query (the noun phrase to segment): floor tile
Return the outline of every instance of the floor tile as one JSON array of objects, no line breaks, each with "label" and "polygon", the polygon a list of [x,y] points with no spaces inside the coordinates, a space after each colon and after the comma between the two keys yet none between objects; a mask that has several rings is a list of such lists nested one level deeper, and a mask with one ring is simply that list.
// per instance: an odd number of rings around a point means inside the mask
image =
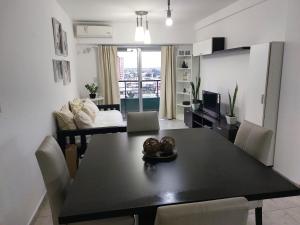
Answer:
[{"label": "floor tile", "polygon": [[293,218],[295,220],[300,224],[300,207],[295,207],[297,208],[293,208],[287,209],[285,210],[289,216]]},{"label": "floor tile", "polygon": [[263,212],[267,212],[276,210],[285,209],[291,208],[299,206],[300,202],[300,199],[292,197],[288,197],[290,198],[284,198],[272,199],[264,200],[263,203]]},{"label": "floor tile", "polygon": [[264,212],[263,215],[263,225],[299,225],[299,223],[294,219],[284,210],[275,210],[277,211]]},{"label": "floor tile", "polygon": [[37,220],[35,221],[34,225],[53,225],[53,224],[51,216],[46,216],[48,217],[41,217],[37,218]]}]

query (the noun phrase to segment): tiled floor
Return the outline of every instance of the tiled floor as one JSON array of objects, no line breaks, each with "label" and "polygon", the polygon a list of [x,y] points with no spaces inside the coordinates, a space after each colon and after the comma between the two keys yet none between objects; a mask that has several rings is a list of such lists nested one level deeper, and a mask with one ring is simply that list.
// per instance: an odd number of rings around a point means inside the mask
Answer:
[{"label": "tiled floor", "polygon": [[[300,196],[295,197],[283,198],[277,199],[273,199],[265,200],[263,204],[263,225],[300,225]],[[51,215],[51,211],[47,199],[42,204],[39,211],[35,221],[34,225],[53,225]],[[176,129],[187,128],[182,121],[178,121],[174,120],[173,121],[167,120],[160,120],[160,129]],[[248,220],[248,225],[255,225],[255,217],[254,210],[250,210]]]}]

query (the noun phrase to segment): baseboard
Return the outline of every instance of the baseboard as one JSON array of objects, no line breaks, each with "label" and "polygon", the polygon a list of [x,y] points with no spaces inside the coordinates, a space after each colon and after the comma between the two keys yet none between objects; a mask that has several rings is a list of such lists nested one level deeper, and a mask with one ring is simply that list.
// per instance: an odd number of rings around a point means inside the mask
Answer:
[{"label": "baseboard", "polygon": [[35,222],[39,211],[41,206],[44,201],[46,196],[46,192],[44,192],[41,197],[31,217],[28,223],[26,224],[29,225],[33,225]]}]

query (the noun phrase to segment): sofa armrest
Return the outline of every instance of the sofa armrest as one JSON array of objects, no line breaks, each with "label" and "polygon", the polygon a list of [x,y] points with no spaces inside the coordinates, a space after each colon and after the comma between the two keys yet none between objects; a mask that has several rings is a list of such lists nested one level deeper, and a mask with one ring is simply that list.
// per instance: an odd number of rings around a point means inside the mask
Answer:
[{"label": "sofa armrest", "polygon": [[97,105],[97,106],[100,111],[102,110],[106,111],[111,110],[116,110],[120,111],[120,104],[112,104],[108,105]]}]

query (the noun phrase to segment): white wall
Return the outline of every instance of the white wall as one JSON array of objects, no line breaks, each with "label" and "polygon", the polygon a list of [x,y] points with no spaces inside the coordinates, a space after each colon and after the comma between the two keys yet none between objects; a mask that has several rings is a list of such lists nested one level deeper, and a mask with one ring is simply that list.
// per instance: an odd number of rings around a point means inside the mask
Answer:
[{"label": "white wall", "polygon": [[[76,77],[74,67],[74,44],[71,21],[55,0],[1,0],[0,5],[0,25],[1,29],[0,38],[1,47],[0,56],[0,104],[1,108],[0,121],[0,224],[11,225],[24,225],[28,224],[40,200],[45,192],[44,186],[38,165],[34,155],[35,151],[45,136],[54,133],[54,120],[51,113],[69,100],[77,96]],[[63,28],[67,31],[69,47],[69,55],[67,59],[71,61],[71,67],[72,81],[70,85],[64,87],[62,83],[54,83],[52,61],[55,56],[54,51],[51,16],[56,17],[63,24]]]},{"label": "white wall", "polygon": [[[153,23],[152,24],[150,20],[149,27],[151,35],[152,44],[190,44],[194,42],[194,30],[192,24],[184,24],[174,23],[172,27],[166,27],[164,23]],[[121,45],[132,44],[134,45],[139,44],[134,41],[134,37],[136,24],[134,22],[130,22],[118,23],[116,22],[111,24],[113,29],[113,38],[83,38],[77,39],[78,43],[85,43],[92,44],[90,43],[96,44],[94,43],[101,44],[116,44]]]},{"label": "white wall", "polygon": [[78,81],[77,83],[80,97],[84,98],[88,96],[90,94],[84,86],[85,84],[90,83],[97,83],[98,81],[97,76],[98,78],[98,61],[97,63],[98,57],[98,48],[96,47],[91,46],[87,45],[78,45],[77,48],[77,54],[76,67],[77,71],[76,72]]},{"label": "white wall", "polygon": [[224,116],[228,111],[228,90],[233,95],[236,84],[238,84],[239,88],[236,105],[236,115],[240,121],[244,120],[245,115],[244,108],[245,100],[244,93],[246,89],[247,83],[247,73],[249,62],[249,51],[240,51],[240,52],[220,54],[215,55],[211,56],[207,56],[201,57],[200,62],[200,69],[201,77],[202,81],[201,90],[206,90],[216,92],[221,94],[221,112]]},{"label": "white wall", "polygon": [[300,145],[299,131],[300,123],[300,103],[299,99],[300,95],[300,78],[299,74],[300,68],[299,60],[300,56],[300,13],[299,15],[300,4],[300,0],[289,0],[286,34],[286,40],[282,79],[280,101],[277,134],[277,138],[275,158],[275,168],[283,174],[300,185],[300,153],[299,149]]},{"label": "white wall", "polygon": [[[279,0],[240,0],[200,21],[195,25],[196,37],[197,41],[205,40],[211,37],[226,37],[226,47],[229,48],[244,46],[248,46],[256,44],[285,39],[286,3],[285,1]],[[241,51],[243,52],[228,53],[209,56],[201,57],[201,65],[202,89],[213,91],[221,93],[222,103],[228,105],[228,91],[234,92],[235,83],[238,83],[239,88],[236,111],[239,121],[243,121],[245,108],[244,93],[247,83],[249,60],[249,51]],[[221,109],[223,114],[227,111],[227,107],[223,105]]]},{"label": "white wall", "polygon": [[198,41],[207,39],[213,36],[226,37],[227,46],[228,48],[251,45],[273,41],[283,41],[285,37],[286,11],[287,7],[286,0],[240,0],[235,3],[199,22],[195,25],[196,33],[196,38]]},{"label": "white wall", "polygon": [[[273,41],[286,41],[280,99],[276,146],[275,153],[275,163],[274,168],[282,174],[296,183],[300,184],[300,156],[299,149],[300,143],[299,138],[300,116],[299,90],[300,82],[299,72],[300,68],[298,61],[300,57],[300,18],[299,14],[300,2],[297,0],[241,0],[199,22],[195,26],[195,30],[198,41],[202,40],[215,36],[223,36],[227,38],[227,48],[229,48]],[[242,86],[247,84],[242,80],[246,73],[247,67],[245,61],[247,60],[245,55],[237,55],[234,57],[229,55],[223,58],[213,57],[204,59],[201,63],[201,70],[203,82],[202,86],[223,92],[226,89],[232,89],[232,85],[239,78],[240,89],[239,96],[242,91]],[[242,117],[243,107],[240,102],[242,97],[240,95],[238,106],[240,113],[240,120]],[[225,73],[228,80],[224,79]],[[222,88],[218,86],[222,82]]]}]

